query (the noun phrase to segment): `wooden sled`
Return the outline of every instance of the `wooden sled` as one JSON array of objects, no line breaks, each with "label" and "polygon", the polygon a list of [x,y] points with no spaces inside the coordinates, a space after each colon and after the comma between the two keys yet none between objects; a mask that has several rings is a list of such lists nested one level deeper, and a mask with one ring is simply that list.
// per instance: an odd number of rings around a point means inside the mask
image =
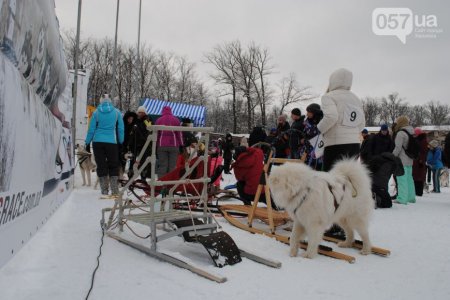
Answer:
[{"label": "wooden sled", "polygon": [[[275,233],[277,232],[272,233],[271,231],[258,228],[254,226],[251,227],[241,221],[233,215],[234,212],[238,212],[242,213],[246,211],[248,212],[251,210],[251,206],[238,205],[223,205],[219,207],[222,214],[227,221],[234,226],[247,231],[251,233],[257,234],[261,234],[276,239],[276,240],[289,245],[289,236],[281,234]],[[326,256],[338,259],[344,260],[350,263],[355,263],[355,257],[351,256],[335,251],[331,248],[323,245],[319,245],[318,253]],[[286,217],[283,213],[277,212],[273,212],[273,224],[277,224],[277,221],[285,223]],[[260,219],[264,222],[264,219],[268,216],[267,211],[263,208],[259,208],[259,210],[255,211],[254,216],[255,218]],[[299,247],[306,250],[308,244],[304,242],[299,242]]]},{"label": "wooden sled", "polygon": [[[269,144],[259,143],[256,146],[269,148],[264,167],[260,179],[252,206],[242,205],[223,205],[219,206],[219,210],[227,221],[231,224],[241,229],[248,231],[252,233],[265,235],[274,238],[279,241],[289,245],[289,236],[284,235],[276,232],[276,227],[286,224],[290,219],[286,212],[278,212],[272,208],[270,189],[268,184],[268,175],[272,163],[283,163],[290,162],[303,163],[306,158],[306,153],[300,160],[272,158],[272,150]],[[318,253],[322,255],[344,260],[350,263],[355,263],[355,257],[334,251],[331,247],[319,245]],[[258,219],[265,223],[269,226],[268,230],[258,228],[253,226],[254,219]],[[263,189],[265,193],[267,208],[258,207],[258,205]],[[242,216],[239,221],[235,216],[237,214],[247,214],[247,224],[241,222]],[[301,241],[299,247],[306,250],[307,243]]]}]

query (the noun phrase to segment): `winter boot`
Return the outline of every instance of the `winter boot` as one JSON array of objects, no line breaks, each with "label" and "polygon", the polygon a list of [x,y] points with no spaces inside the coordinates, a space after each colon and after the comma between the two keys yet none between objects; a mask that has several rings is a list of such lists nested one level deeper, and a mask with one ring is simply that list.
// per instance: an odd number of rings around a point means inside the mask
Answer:
[{"label": "winter boot", "polygon": [[119,177],[117,176],[110,176],[110,182],[111,190],[111,194],[116,196],[119,195],[119,185],[118,181]]},{"label": "winter boot", "polygon": [[102,176],[104,177],[99,177],[99,182],[102,196],[103,195],[108,195],[109,186],[108,177],[106,176]]}]

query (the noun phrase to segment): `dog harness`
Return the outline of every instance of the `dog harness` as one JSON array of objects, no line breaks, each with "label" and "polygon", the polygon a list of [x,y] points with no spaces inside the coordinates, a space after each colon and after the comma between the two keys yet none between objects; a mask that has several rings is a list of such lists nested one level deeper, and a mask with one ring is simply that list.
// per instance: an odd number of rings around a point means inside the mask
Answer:
[{"label": "dog harness", "polygon": [[[308,188],[306,193],[305,193],[301,199],[299,204],[294,210],[294,214],[295,216],[296,212],[301,206],[306,199],[306,198],[309,193],[310,189]],[[296,196],[299,194],[294,195]]]},{"label": "dog harness", "polygon": [[[342,202],[344,195],[343,195],[338,203],[337,198],[334,192],[333,191],[333,186],[329,183],[327,181],[328,188],[333,197],[333,202],[335,210],[335,213],[339,207],[340,203],[341,202]],[[306,199],[307,195],[309,194],[310,190],[308,187],[307,190],[305,194],[302,197],[299,204],[298,205],[294,210],[294,214],[296,214],[296,212],[301,206]],[[352,196],[354,199],[357,195],[357,194],[356,190],[351,182],[350,183],[352,186]],[[342,185],[343,193],[345,193],[345,188],[346,190],[345,184]],[[296,194],[293,196],[296,197],[300,194],[300,192]]]},{"label": "dog harness", "polygon": [[[333,188],[328,182],[328,188],[330,192],[333,196],[335,211],[336,212],[339,207],[339,203],[337,201],[336,196],[333,192]],[[343,192],[345,192],[345,183],[343,186]],[[342,199],[341,200],[342,202]]]},{"label": "dog harness", "polygon": [[82,163],[86,161],[89,157],[89,155],[85,155],[79,159],[78,158],[78,162],[81,168]]},{"label": "dog harness", "polygon": [[[337,201],[336,196],[333,192],[333,187],[328,182],[328,188],[330,192],[333,196],[335,211],[336,212],[339,206],[339,204]],[[307,188],[306,192],[302,197],[299,204],[297,206],[294,210],[294,214],[296,214],[296,212],[301,206],[306,199],[307,195],[309,194],[310,190],[311,189]],[[298,193],[293,196],[296,197],[301,193]],[[343,185],[343,189],[345,193],[345,185]],[[341,200],[342,202],[342,199]]]}]

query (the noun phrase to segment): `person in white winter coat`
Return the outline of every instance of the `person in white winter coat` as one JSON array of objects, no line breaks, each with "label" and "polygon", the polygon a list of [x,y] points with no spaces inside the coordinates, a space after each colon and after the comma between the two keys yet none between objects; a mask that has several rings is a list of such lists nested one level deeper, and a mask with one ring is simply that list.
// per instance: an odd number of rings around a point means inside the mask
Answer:
[{"label": "person in white winter coat", "polygon": [[353,76],[351,71],[342,68],[333,72],[330,77],[328,90],[326,94],[322,96],[322,107],[324,118],[318,123],[317,127],[323,135],[324,146],[323,171],[329,171],[336,161],[344,157],[358,157],[360,148],[360,133],[365,125],[365,117],[362,102],[355,94],[350,91],[352,84],[352,80]]},{"label": "person in white winter coat", "polygon": [[[355,94],[350,91],[352,84],[352,80],[353,76],[351,71],[341,68],[332,73],[329,80],[329,86],[326,94],[322,96],[321,102],[322,102],[323,119],[318,123],[317,128],[323,134],[324,150],[322,169],[324,171],[330,171],[335,162],[345,157],[358,157],[360,150],[360,133],[365,125],[365,117],[361,100]],[[334,236],[339,236],[343,237],[345,235],[342,229],[338,225],[334,225],[324,234]]]}]

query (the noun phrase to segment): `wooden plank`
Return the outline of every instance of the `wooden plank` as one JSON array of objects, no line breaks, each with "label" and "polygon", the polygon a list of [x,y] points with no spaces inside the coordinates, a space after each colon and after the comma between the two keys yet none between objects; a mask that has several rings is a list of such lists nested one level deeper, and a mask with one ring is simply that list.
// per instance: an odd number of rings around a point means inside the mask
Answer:
[{"label": "wooden plank", "polygon": [[283,163],[304,163],[304,160],[300,159],[294,159],[278,158],[271,158],[270,161],[272,163],[282,164]]},{"label": "wooden plank", "polygon": [[[224,205],[220,205],[220,210],[225,210],[230,212],[232,211],[245,213],[245,214],[249,215],[250,211],[251,211],[252,207],[244,205],[236,204],[228,204]],[[260,219],[268,219],[268,212],[266,208],[262,207],[257,207],[254,212],[254,217]],[[290,220],[289,215],[284,210],[283,212],[277,211],[273,211],[272,213],[274,221],[284,220],[286,221]]]}]

